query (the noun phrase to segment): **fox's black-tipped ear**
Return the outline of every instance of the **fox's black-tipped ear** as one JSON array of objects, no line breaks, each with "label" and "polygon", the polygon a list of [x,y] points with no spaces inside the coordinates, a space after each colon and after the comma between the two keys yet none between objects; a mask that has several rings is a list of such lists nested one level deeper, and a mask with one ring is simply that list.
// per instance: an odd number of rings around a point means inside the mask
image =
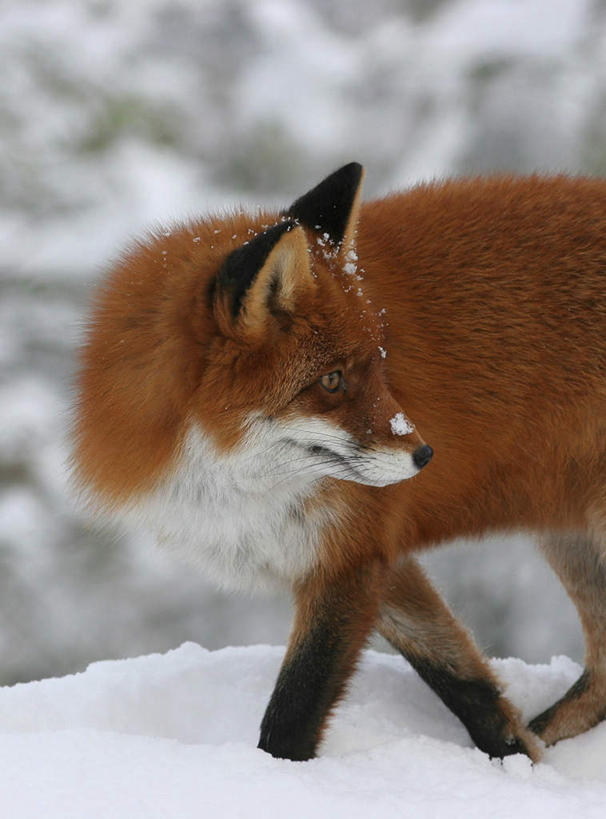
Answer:
[{"label": "fox's black-tipped ear", "polygon": [[327,177],[315,187],[298,199],[285,211],[285,215],[295,219],[306,227],[327,235],[332,245],[339,249],[350,246],[357,223],[361,190],[364,173],[363,167],[359,163],[353,162],[342,167]]},{"label": "fox's black-tipped ear", "polygon": [[314,285],[308,257],[308,247],[304,232],[293,220],[287,220],[274,225],[230,253],[225,260],[216,277],[214,292],[215,315],[223,332],[230,335],[263,330],[271,317],[284,319],[295,310],[296,301],[300,294]]},{"label": "fox's black-tipped ear", "polygon": [[232,317],[236,318],[240,312],[245,294],[262,268],[272,250],[284,235],[296,226],[294,221],[284,221],[268,229],[229,254],[222,266],[217,277],[217,287],[228,300]]}]

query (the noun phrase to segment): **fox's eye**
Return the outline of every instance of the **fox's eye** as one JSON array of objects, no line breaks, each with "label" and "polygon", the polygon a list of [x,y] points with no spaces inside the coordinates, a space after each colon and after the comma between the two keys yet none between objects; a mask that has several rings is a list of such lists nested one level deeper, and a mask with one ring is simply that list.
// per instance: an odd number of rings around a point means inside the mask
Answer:
[{"label": "fox's eye", "polygon": [[322,376],[319,380],[319,382],[324,389],[331,393],[334,393],[343,388],[344,384],[342,372],[340,370],[336,370]]}]

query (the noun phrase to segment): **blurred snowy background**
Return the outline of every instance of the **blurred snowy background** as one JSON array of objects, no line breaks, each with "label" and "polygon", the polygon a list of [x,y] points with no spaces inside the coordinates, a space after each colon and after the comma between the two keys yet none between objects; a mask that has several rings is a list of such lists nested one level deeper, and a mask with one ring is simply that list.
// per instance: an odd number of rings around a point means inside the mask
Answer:
[{"label": "blurred snowy background", "polygon": [[[215,592],[200,578],[156,551],[143,534],[96,528],[74,499],[65,467],[75,352],[95,281],[129,239],[150,226],[235,203],[287,203],[341,163],[355,159],[367,166],[367,197],[435,176],[507,170],[603,174],[606,170],[606,2],[581,0],[290,0],[6,0],[0,6],[0,652],[0,683],[71,672],[98,658],[116,658],[166,649],[191,639],[209,648],[230,644],[285,641],[290,619],[289,600],[236,598]],[[520,537],[453,546],[425,560],[450,601],[489,652],[538,662],[560,652],[582,658],[580,630],[570,603],[527,539]]]}]

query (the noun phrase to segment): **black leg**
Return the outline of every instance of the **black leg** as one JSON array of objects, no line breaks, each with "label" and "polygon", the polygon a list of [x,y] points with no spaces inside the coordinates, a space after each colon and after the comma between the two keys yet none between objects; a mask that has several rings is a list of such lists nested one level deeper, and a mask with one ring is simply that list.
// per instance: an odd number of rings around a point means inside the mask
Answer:
[{"label": "black leg", "polygon": [[516,753],[525,753],[535,761],[540,757],[538,744],[532,734],[524,725],[514,706],[501,694],[498,682],[486,659],[481,653],[468,633],[455,618],[416,562],[409,559],[388,572],[381,602],[378,627],[385,638],[407,659],[423,679],[462,722],[476,745],[491,756],[500,757]]},{"label": "black leg", "polygon": [[330,711],[344,691],[346,684],[354,669],[357,658],[374,624],[377,608],[380,583],[377,566],[357,571],[328,583],[314,579],[301,588],[297,595],[297,610],[289,647],[262,722],[258,747],[277,757],[295,760],[307,760],[314,756]]}]

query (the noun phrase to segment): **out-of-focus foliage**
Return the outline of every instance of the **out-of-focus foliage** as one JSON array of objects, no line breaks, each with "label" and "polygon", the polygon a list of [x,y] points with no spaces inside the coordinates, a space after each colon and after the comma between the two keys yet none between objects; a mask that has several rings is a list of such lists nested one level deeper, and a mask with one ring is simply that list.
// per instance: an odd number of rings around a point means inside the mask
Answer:
[{"label": "out-of-focus foliage", "polygon": [[[341,162],[357,159],[368,167],[367,194],[373,195],[429,177],[490,171],[602,173],[606,165],[606,4],[581,0],[374,0],[254,0],[16,0],[0,8],[0,492],[0,640],[3,682],[70,671],[95,658],[146,652],[193,638],[212,648],[227,642],[284,641],[289,621],[287,601],[252,601],[223,596],[155,551],[145,535],[98,528],[76,504],[65,466],[75,352],[92,287],[108,262],[135,235],[157,223],[236,203],[286,202]],[[491,651],[537,660],[561,651],[580,656],[579,631],[570,604],[524,540],[494,540],[488,544],[455,548],[429,560],[452,600]]]}]

